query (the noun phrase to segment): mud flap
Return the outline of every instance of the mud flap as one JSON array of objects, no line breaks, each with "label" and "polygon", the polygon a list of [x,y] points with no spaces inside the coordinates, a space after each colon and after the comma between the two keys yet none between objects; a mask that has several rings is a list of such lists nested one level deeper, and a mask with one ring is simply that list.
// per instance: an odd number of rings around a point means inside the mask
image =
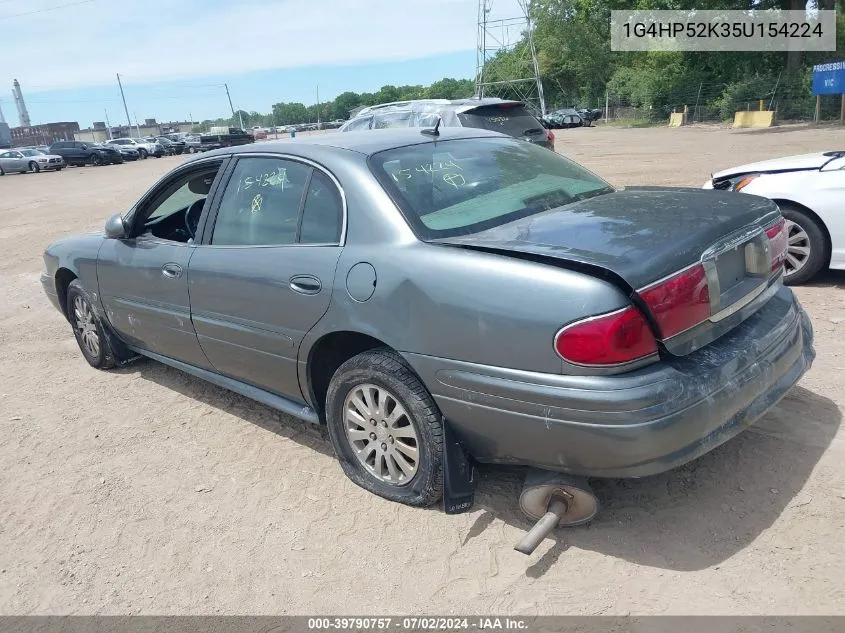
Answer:
[{"label": "mud flap", "polygon": [[443,501],[445,514],[455,514],[467,512],[473,506],[476,480],[476,471],[475,467],[459,439],[455,434],[448,422],[444,418],[443,423],[444,433],[443,456],[444,482]]}]

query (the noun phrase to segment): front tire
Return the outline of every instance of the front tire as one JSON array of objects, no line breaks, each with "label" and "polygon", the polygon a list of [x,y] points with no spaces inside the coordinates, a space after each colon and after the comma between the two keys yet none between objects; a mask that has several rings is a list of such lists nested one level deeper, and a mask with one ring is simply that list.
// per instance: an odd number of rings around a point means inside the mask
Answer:
[{"label": "front tire", "polygon": [[94,311],[91,299],[87,292],[78,280],[74,280],[69,284],[67,292],[67,314],[72,326],[75,338],[86,361],[93,367],[99,369],[109,369],[114,367],[116,363],[102,323]]},{"label": "front tire", "polygon": [[785,285],[800,285],[806,283],[827,266],[830,256],[830,245],[823,229],[812,216],[800,208],[786,204],[780,204],[781,211],[786,221],[787,241],[787,252],[784,281]]},{"label": "front tire", "polygon": [[141,148],[140,150],[139,148],[139,158],[142,159],[146,159],[148,155],[148,153],[145,149]]},{"label": "front tire", "polygon": [[34,161],[29,162],[29,169],[32,173],[36,173],[40,172],[40,168],[38,164]]},{"label": "front tire", "polygon": [[443,483],[442,453],[443,445],[443,431],[440,412],[428,391],[401,357],[391,350],[382,348],[361,353],[342,364],[331,379],[326,400],[326,415],[329,434],[339,462],[346,475],[357,485],[385,499],[417,507],[432,505],[441,498]]}]

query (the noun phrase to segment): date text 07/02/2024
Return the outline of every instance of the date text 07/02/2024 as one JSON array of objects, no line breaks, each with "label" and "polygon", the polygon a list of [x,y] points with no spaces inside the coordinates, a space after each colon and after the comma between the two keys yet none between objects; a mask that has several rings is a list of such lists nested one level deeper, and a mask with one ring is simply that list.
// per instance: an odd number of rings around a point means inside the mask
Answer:
[{"label": "date text 07/02/2024", "polygon": [[492,630],[527,630],[529,625],[527,620],[523,618],[501,617],[488,617],[478,616],[470,618],[464,617],[436,617],[415,616],[411,617],[338,617],[308,618],[308,630],[347,630],[351,631],[370,630],[436,631]]}]

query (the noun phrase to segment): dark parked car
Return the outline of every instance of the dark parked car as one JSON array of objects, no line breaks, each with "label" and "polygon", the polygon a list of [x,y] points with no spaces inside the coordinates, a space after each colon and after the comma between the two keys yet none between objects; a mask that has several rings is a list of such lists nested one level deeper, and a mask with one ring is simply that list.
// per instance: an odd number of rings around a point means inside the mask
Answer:
[{"label": "dark parked car", "polygon": [[596,121],[602,118],[603,112],[601,109],[591,109],[584,108],[576,110],[578,114],[584,121],[586,126],[591,126]]},{"label": "dark parked car", "polygon": [[366,108],[339,128],[341,132],[357,131],[369,129],[420,127],[434,127],[439,118],[441,127],[462,127],[484,129],[502,133],[534,143],[554,150],[554,134],[529,112],[524,103],[493,98],[479,99],[439,100],[418,100],[390,103]]},{"label": "dark parked car", "polygon": [[208,151],[226,147],[230,147],[254,143],[255,139],[252,135],[239,128],[229,128],[226,134],[204,134],[200,136],[201,147],[201,151]]},{"label": "dark parked car", "polygon": [[[433,135],[429,130],[387,130],[325,135],[217,150],[188,159],[156,183],[133,207],[108,219],[103,233],[66,238],[47,247],[42,285],[50,301],[67,318],[88,364],[105,370],[143,355],[254,399],[312,424],[325,424],[343,470],[357,484],[388,499],[422,507],[454,493],[462,459],[529,466],[545,483],[520,501],[529,517],[553,509],[568,526],[590,520],[598,507],[587,483],[573,476],[640,477],[665,471],[697,458],[745,429],[772,407],[802,376],[814,359],[811,324],[791,290],[782,283],[786,236],[779,208],[767,199],[717,191],[648,187],[619,190],[568,159],[532,144],[486,130],[443,128]],[[468,509],[469,501],[445,506],[451,512]]]},{"label": "dark parked car", "polygon": [[74,141],[61,141],[53,143],[50,147],[50,154],[61,156],[67,165],[75,165],[79,166],[113,164],[122,163],[123,159],[117,150],[111,147],[92,142]]},{"label": "dark parked car", "polygon": [[570,108],[557,110],[547,114],[543,121],[546,126],[552,129],[567,129],[585,126],[585,121],[576,110]]},{"label": "dark parked car", "polygon": [[173,147],[176,154],[183,154],[186,149],[186,143],[184,139],[175,134],[171,135],[155,137],[157,138],[155,139],[164,144],[165,140],[170,143]]}]

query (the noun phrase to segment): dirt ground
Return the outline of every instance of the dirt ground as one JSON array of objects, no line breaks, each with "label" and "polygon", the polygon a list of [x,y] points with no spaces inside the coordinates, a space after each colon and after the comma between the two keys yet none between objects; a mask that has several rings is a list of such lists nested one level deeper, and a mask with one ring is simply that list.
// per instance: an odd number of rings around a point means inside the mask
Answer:
[{"label": "dirt ground", "polygon": [[[595,483],[604,510],[589,527],[559,532],[528,558],[511,549],[528,525],[517,510],[518,476],[508,470],[482,468],[476,506],[467,515],[447,516],[439,509],[417,510],[383,501],[348,482],[332,457],[330,444],[316,432],[263,406],[148,360],[111,373],[91,370],[77,348],[68,325],[48,303],[39,286],[43,247],[60,236],[99,228],[111,213],[124,210],[181,156],[114,166],[0,178],[0,523],[0,614],[451,614],[845,614],[845,436],[840,428],[845,398],[845,274],[830,274],[797,292],[814,320],[818,358],[812,370],[779,406],[747,432],[684,469],[634,482],[608,481]],[[754,160],[845,146],[845,129],[785,127],[762,132],[704,128],[674,129],[577,129],[557,132],[558,149],[616,184],[702,185],[711,171]]]}]

